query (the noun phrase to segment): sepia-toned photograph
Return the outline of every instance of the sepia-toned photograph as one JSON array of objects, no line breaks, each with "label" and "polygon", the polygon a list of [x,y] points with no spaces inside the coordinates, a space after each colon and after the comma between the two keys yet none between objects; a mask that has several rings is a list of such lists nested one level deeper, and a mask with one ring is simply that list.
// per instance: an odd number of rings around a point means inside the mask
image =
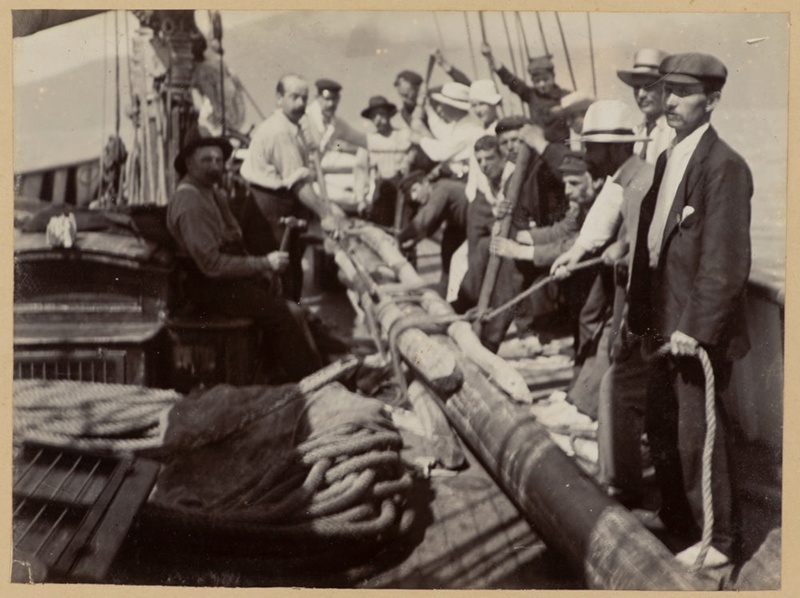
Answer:
[{"label": "sepia-toned photograph", "polygon": [[9,586],[53,584],[211,588],[321,588],[437,590],[780,590],[788,563],[782,559],[785,311],[791,14],[787,12],[540,12],[523,11],[291,10],[11,10],[11,70],[13,144],[13,362],[10,407]]}]

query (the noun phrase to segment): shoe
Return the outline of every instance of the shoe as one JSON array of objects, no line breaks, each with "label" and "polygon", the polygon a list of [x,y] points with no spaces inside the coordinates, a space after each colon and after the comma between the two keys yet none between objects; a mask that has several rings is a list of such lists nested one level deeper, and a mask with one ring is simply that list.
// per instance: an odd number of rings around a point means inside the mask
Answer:
[{"label": "shoe", "polygon": [[[701,568],[717,568],[722,567],[730,563],[730,559],[724,554],[712,546],[710,546]],[[688,567],[694,566],[702,546],[702,542],[699,542],[674,555],[677,560]]]},{"label": "shoe", "polygon": [[664,532],[667,528],[665,524],[657,512],[641,509],[633,509],[632,512],[635,517],[641,522],[644,527],[653,532]]}]

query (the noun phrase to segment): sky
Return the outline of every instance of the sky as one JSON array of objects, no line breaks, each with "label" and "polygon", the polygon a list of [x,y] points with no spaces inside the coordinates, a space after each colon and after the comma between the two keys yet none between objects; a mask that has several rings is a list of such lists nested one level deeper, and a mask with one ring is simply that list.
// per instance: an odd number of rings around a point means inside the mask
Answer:
[{"label": "sky", "polygon": [[[561,29],[555,13],[509,12],[486,12],[483,16],[487,40],[499,60],[512,68],[511,51],[520,70],[525,47],[517,25],[521,21],[530,55],[543,54],[545,47],[554,57],[557,81],[564,87],[597,93],[598,98],[624,100],[636,109],[630,89],[616,77],[616,69],[631,68],[633,55],[639,47],[656,47],[672,53],[696,51],[714,54],[728,66],[729,78],[712,121],[721,134],[750,164],[755,178],[754,229],[764,229],[763,237],[776,236],[782,242],[786,208],[789,24],[786,13],[590,13],[559,13]],[[322,76],[337,79],[344,87],[339,114],[355,124],[365,126],[359,115],[371,95],[381,94],[398,101],[392,85],[396,72],[408,68],[424,74],[430,52],[439,47],[449,61],[474,78],[489,78],[488,66],[478,51],[482,36],[479,16],[476,12],[302,11],[222,11],[226,65],[237,74],[264,114],[275,108],[275,84],[282,73],[299,72],[312,81]],[[133,130],[124,114],[129,102],[126,82],[129,38],[134,37],[139,26],[132,14],[109,12],[13,41],[15,171],[26,171],[95,157],[109,134],[113,132],[116,96],[114,67],[117,54],[116,33],[120,39],[122,138],[129,141]],[[519,111],[519,100],[501,85],[506,111]],[[244,131],[261,120],[252,104],[248,103]],[[448,78],[436,68],[431,84],[442,84]],[[572,77],[560,33],[562,29],[569,54]],[[783,245],[779,243],[775,253],[783,260]],[[539,18],[544,32],[544,43],[539,32]],[[206,11],[196,12],[207,20]]]}]

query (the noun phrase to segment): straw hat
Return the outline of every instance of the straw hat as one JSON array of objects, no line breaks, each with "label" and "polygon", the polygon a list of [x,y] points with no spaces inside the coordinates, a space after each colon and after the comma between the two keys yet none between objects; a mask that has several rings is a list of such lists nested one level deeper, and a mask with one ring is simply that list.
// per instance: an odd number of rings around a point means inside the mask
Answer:
[{"label": "straw hat", "polygon": [[441,91],[431,94],[431,98],[438,102],[458,109],[464,111],[468,111],[470,107],[469,100],[470,88],[463,84],[455,82],[447,82],[442,87]]},{"label": "straw hat", "polygon": [[483,80],[477,80],[472,83],[469,88],[469,102],[478,102],[493,105],[499,104],[503,97],[498,93],[495,85],[492,80],[485,79]]},{"label": "straw hat", "polygon": [[613,143],[629,143],[648,140],[647,136],[637,136],[634,132],[638,124],[637,117],[625,103],[617,100],[603,100],[592,103],[584,116],[583,133],[578,140],[582,142]]},{"label": "straw hat", "polygon": [[618,70],[617,74],[620,79],[628,85],[632,87],[637,87],[645,84],[652,83],[661,78],[659,67],[667,54],[661,50],[649,48],[644,48],[635,53],[634,60],[633,70]]}]

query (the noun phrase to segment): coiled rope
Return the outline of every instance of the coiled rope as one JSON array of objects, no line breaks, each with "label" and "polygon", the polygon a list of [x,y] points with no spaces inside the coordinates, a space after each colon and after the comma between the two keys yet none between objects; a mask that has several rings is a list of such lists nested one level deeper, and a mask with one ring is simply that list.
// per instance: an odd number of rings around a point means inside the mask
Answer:
[{"label": "coiled rope", "polygon": [[[705,381],[705,409],[706,429],[702,457],[701,482],[702,490],[703,527],[701,541],[701,548],[691,569],[695,572],[702,568],[710,548],[713,534],[714,520],[712,483],[712,467],[713,449],[716,433],[715,392],[715,379],[712,365],[709,357],[705,349],[698,345],[695,349],[694,355],[700,362],[703,370]],[[670,345],[666,343],[657,350],[656,356],[667,356],[670,352]]]}]

